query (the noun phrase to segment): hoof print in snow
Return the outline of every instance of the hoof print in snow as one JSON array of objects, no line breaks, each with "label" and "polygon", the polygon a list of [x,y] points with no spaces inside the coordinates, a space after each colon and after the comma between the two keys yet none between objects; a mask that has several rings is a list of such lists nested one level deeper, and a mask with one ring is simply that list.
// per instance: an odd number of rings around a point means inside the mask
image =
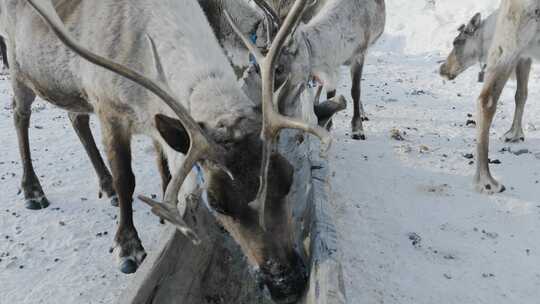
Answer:
[{"label": "hoof print in snow", "polygon": [[513,154],[517,156],[522,156],[520,155],[528,154],[530,153],[528,149],[519,149],[521,150],[513,151],[512,152]]},{"label": "hoof print in snow", "polygon": [[466,153],[468,154],[464,154],[463,157],[467,159],[473,159],[474,157],[475,156],[471,153]]},{"label": "hoof print in snow", "polygon": [[415,90],[417,89],[413,90],[410,94],[410,95],[417,96],[425,95],[427,94],[426,91],[422,90]]},{"label": "hoof print in snow", "polygon": [[395,128],[391,130],[391,138],[398,141],[404,141],[405,139],[405,137],[403,137],[407,134],[404,132],[402,133],[401,131]]},{"label": "hoof print in snow", "polygon": [[412,240],[412,245],[416,248],[421,248],[421,236],[416,233],[412,232],[408,234],[408,237],[411,242]]},{"label": "hoof print in snow", "polygon": [[476,121],[472,120],[468,119],[470,120],[467,120],[465,125],[468,127],[476,127]]},{"label": "hoof print in snow", "polygon": [[530,149],[522,148],[524,149],[519,149],[514,151],[512,148],[513,147],[504,147],[500,150],[498,151],[501,153],[508,152],[513,154],[517,156],[521,156],[522,155],[532,153],[528,150]]},{"label": "hoof print in snow", "polygon": [[491,239],[495,239],[499,237],[498,233],[492,232],[488,232],[484,230],[482,230],[482,234],[486,237]]},{"label": "hoof print in snow", "polygon": [[456,256],[455,256],[451,254],[447,254],[442,257],[446,260],[456,260]]}]

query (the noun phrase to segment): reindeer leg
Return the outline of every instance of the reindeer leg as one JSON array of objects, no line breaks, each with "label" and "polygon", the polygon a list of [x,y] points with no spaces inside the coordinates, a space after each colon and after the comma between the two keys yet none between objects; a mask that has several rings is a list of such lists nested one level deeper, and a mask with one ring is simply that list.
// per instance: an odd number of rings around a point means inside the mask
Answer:
[{"label": "reindeer leg", "polygon": [[111,200],[111,205],[118,207],[118,198],[113,188],[112,177],[101,156],[96,144],[89,125],[89,116],[86,114],[79,114],[70,112],[68,115],[73,127],[81,142],[86,152],[89,157],[98,177],[100,185],[100,189],[99,196],[101,197],[102,193],[105,193]]},{"label": "reindeer leg", "polygon": [[146,254],[133,223],[132,212],[132,207],[133,195],[135,187],[135,179],[131,165],[131,151],[130,147],[131,135],[126,124],[122,124],[117,117],[101,119],[104,138],[104,142],[113,177],[114,187],[119,198],[120,214],[119,224],[115,239],[114,252],[117,258],[118,265],[121,271],[127,274],[135,272],[146,256]]},{"label": "reindeer leg", "polygon": [[29,126],[31,114],[31,105],[35,99],[35,94],[23,84],[15,80],[13,82],[14,98],[13,102],[14,108],[14,121],[18,139],[18,143],[20,155],[23,167],[23,173],[21,185],[25,200],[25,208],[33,210],[37,210],[45,208],[49,206],[49,202],[45,196],[38,178],[35,173],[31,158],[31,153],[29,143]]},{"label": "reindeer leg", "polygon": [[[327,100],[329,100],[335,97],[337,93],[337,90],[334,88],[327,88]],[[325,126],[327,130],[331,130],[333,126],[333,119],[329,119],[326,123]]]},{"label": "reindeer leg", "polygon": [[524,141],[525,138],[522,125],[524,110],[528,95],[528,85],[532,61],[530,58],[525,59],[521,59],[518,63],[516,68],[517,88],[515,99],[516,104],[514,117],[512,125],[510,130],[503,137],[505,142],[515,142]]},{"label": "reindeer leg", "polygon": [[0,37],[0,51],[2,56],[2,60],[5,68],[9,69],[9,64],[7,54],[7,46],[3,37]]},{"label": "reindeer leg", "polygon": [[490,172],[488,155],[489,151],[489,132],[496,109],[498,100],[509,76],[509,72],[494,72],[491,80],[486,83],[478,100],[479,125],[477,129],[477,164],[474,182],[477,191],[489,194],[503,192],[506,188],[493,178]]},{"label": "reindeer leg", "polygon": [[367,120],[363,107],[361,100],[361,80],[363,71],[364,61],[364,56],[362,56],[354,62],[351,67],[351,71],[352,85],[351,93],[353,100],[354,104],[353,111],[353,116],[351,124],[352,126],[352,138],[356,140],[366,140],[362,121]]}]

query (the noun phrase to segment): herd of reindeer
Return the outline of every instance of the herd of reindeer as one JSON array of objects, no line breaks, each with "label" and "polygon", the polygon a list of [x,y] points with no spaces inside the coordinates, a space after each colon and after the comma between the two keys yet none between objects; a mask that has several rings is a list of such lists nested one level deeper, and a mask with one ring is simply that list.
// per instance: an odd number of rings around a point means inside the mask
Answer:
[{"label": "herd of reindeer", "polygon": [[[114,249],[120,271],[134,273],[146,256],[132,219],[132,203],[135,186],[130,147],[132,135],[143,134],[153,138],[163,190],[163,202],[140,196],[161,218],[170,222],[195,243],[200,239],[183,221],[176,207],[179,198],[197,183],[194,171],[202,172],[210,205],[218,211],[242,220],[254,214],[257,228],[253,242],[262,249],[257,261],[273,296],[278,298],[297,293],[307,281],[303,262],[293,245],[290,216],[284,207],[294,178],[293,167],[276,147],[281,129],[295,129],[318,136],[325,148],[331,143],[329,118],[340,108],[327,106],[345,97],[335,95],[342,65],[350,66],[353,99],[352,138],[365,140],[363,123],[367,118],[361,102],[361,78],[367,51],[384,32],[386,13],[384,0],[62,0],[2,0],[0,4],[0,33],[6,40],[0,46],[11,77],[15,126],[23,169],[22,186],[26,208],[34,210],[46,208],[49,204],[32,165],[28,132],[32,104],[37,96],[65,110],[97,173],[101,194],[106,196],[121,209]],[[477,168],[474,182],[478,191],[490,194],[504,191],[505,187],[491,176],[488,160],[489,131],[501,92],[511,73],[516,72],[517,80],[515,120],[503,139],[512,142],[524,140],[522,121],[532,58],[540,54],[540,0],[503,0],[498,10],[484,20],[479,13],[460,28],[451,53],[440,69],[441,76],[452,79],[477,62],[482,66],[483,88],[478,99]],[[283,113],[281,105],[294,103],[314,82],[320,87],[314,101],[314,113],[327,124],[313,125]],[[89,114],[95,114],[101,126],[108,167],[101,157],[89,126]],[[258,94],[249,94],[239,81],[248,71],[256,76]],[[319,103],[322,86],[328,95],[325,102]]]}]

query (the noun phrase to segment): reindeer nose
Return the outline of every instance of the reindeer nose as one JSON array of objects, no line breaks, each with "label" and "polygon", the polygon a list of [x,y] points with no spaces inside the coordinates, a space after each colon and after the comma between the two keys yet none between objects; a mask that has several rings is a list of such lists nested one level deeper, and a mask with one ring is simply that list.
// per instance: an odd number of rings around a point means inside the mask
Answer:
[{"label": "reindeer nose", "polygon": [[445,63],[441,65],[439,70],[439,74],[443,77],[449,80],[452,80],[456,78],[456,76],[451,74],[448,70],[448,65]]},{"label": "reindeer nose", "polygon": [[441,65],[439,70],[439,74],[442,76],[447,76],[447,67],[446,63],[445,63]]}]

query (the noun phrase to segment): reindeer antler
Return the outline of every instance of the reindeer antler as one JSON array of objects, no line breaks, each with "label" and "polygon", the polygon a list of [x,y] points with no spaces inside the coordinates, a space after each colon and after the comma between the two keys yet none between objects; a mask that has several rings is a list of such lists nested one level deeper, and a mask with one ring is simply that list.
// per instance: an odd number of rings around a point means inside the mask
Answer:
[{"label": "reindeer antler", "polygon": [[[209,138],[181,104],[169,90],[168,85],[154,81],[125,66],[91,52],[76,42],[67,31],[52,5],[46,6],[34,0],[27,0],[30,5],[41,15],[62,42],[73,51],[90,62],[116,73],[131,80],[147,89],[155,94],[169,106],[176,114],[190,136],[190,147],[185,160],[181,168],[173,177],[167,188],[163,205],[145,197],[141,197],[142,201],[150,205],[154,214],[164,218],[173,224],[183,233],[195,243],[200,242],[195,234],[187,225],[178,213],[177,207],[177,196],[185,179],[197,162],[205,160],[217,164],[220,168],[224,168],[222,157],[223,153],[222,149]],[[153,40],[149,38],[160,80],[164,81],[163,68]]]},{"label": "reindeer antler", "polygon": [[[329,134],[326,130],[317,126],[312,126],[300,120],[281,115],[276,108],[274,101],[274,87],[275,65],[280,54],[287,39],[292,33],[299,22],[307,5],[308,0],[296,0],[290,12],[284,21],[273,42],[266,56],[263,56],[260,52],[256,55],[261,68],[262,86],[262,100],[263,126],[261,134],[261,138],[263,141],[263,150],[260,183],[258,194],[255,202],[259,210],[259,220],[262,227],[265,228],[266,201],[268,184],[267,183],[271,155],[275,151],[277,138],[282,129],[295,129],[310,133],[318,137],[321,141],[322,150],[328,149],[331,141]],[[226,15],[233,28],[246,44],[249,50],[257,48],[241,33],[228,13]]]}]

